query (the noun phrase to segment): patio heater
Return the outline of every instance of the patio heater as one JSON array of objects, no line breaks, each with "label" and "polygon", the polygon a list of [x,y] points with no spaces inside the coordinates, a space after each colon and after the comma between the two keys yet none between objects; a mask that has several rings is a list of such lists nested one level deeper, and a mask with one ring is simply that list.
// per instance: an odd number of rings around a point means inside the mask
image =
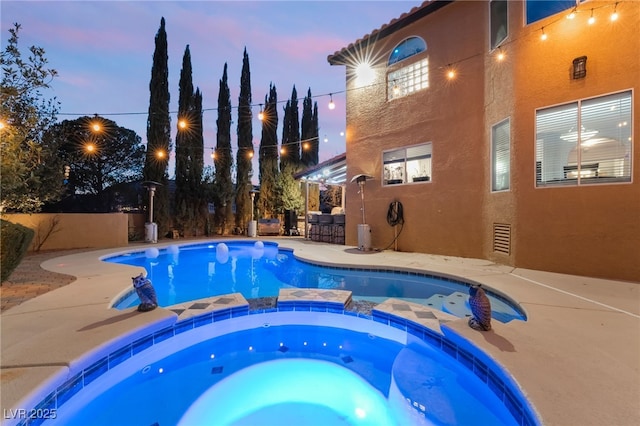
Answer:
[{"label": "patio heater", "polygon": [[249,223],[248,230],[248,236],[253,238],[257,237],[257,222],[254,218],[254,214],[255,198],[256,194],[260,191],[255,190],[251,190],[250,192],[251,204],[251,219]]},{"label": "patio heater", "polygon": [[154,208],[153,201],[155,193],[156,188],[162,184],[152,181],[144,181],[143,186],[148,189],[149,195],[149,219],[147,223],[145,223],[145,242],[150,243],[157,243],[157,224],[153,222],[153,214]]},{"label": "patio heater", "polygon": [[371,250],[371,233],[370,226],[366,222],[365,208],[364,195],[364,190],[365,184],[368,179],[372,179],[372,176],[363,174],[355,175],[351,180],[351,182],[355,182],[358,184],[361,201],[362,223],[358,225],[358,249],[362,251],[367,251]]}]

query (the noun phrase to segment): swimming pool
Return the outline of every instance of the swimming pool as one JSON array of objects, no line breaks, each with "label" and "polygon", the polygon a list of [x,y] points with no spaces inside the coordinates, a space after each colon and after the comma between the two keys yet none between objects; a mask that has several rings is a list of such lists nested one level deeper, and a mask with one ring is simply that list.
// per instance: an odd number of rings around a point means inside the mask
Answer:
[{"label": "swimming pool", "polygon": [[[469,283],[463,281],[416,272],[355,268],[333,267],[312,264],[297,259],[291,250],[282,249],[275,243],[258,241],[233,240],[181,245],[171,245],[159,250],[154,247],[144,250],[103,257],[103,261],[137,266],[145,269],[157,292],[159,305],[165,307],[188,301],[238,292],[248,299],[270,297],[276,297],[280,288],[303,288],[352,290],[354,300],[366,300],[377,304],[392,297],[426,305],[463,318],[471,314],[467,301]],[[519,306],[504,296],[488,291],[492,307],[492,318],[505,323],[514,319],[526,320],[526,316]],[[130,289],[112,305],[119,310],[137,306],[139,301],[134,291]]]},{"label": "swimming pool", "polygon": [[345,312],[250,312],[246,310],[235,317],[215,322],[210,315],[183,321],[112,351],[53,392],[39,407],[57,406],[57,422],[67,425],[135,424],[148,425],[180,424],[253,425],[449,425],[530,425],[539,424],[519,389],[501,368],[462,340],[407,322],[402,329],[372,318]]}]

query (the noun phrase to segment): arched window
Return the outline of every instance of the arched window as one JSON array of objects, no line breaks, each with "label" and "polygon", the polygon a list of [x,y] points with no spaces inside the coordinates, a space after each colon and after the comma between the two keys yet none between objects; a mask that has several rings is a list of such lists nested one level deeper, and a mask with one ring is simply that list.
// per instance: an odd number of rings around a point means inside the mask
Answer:
[{"label": "arched window", "polygon": [[393,49],[388,60],[387,79],[387,99],[388,101],[410,95],[421,90],[428,88],[428,59],[425,53],[412,60],[409,60],[400,64],[400,62],[426,51],[427,47],[426,43],[421,37],[413,36],[404,40]]},{"label": "arched window", "polygon": [[388,61],[388,65],[392,65],[409,57],[417,54],[426,50],[427,46],[425,42],[422,38],[414,36],[406,39],[401,42],[393,49],[391,53]]}]

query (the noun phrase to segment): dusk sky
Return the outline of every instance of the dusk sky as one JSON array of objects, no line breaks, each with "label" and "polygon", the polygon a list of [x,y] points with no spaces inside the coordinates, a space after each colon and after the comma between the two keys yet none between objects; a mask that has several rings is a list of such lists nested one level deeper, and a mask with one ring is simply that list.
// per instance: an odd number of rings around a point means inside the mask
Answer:
[{"label": "dusk sky", "polygon": [[[232,106],[237,107],[244,47],[249,55],[254,116],[253,135],[255,148],[260,144],[261,127],[257,114],[272,81],[278,90],[278,138],[280,142],[283,108],[295,85],[302,115],[302,100],[310,87],[319,111],[320,162],[345,152],[344,130],[345,126],[345,67],[328,65],[327,56],[347,46],[423,2],[417,1],[144,1],[3,1],[0,4],[3,51],[13,23],[20,23],[19,48],[26,54],[28,47],[34,45],[44,48],[50,66],[59,72],[46,96],[56,96],[61,105],[58,120],[62,120],[97,114],[113,120],[120,126],[134,130],[146,144],[146,129],[152,59],[161,18],[165,17],[168,43],[171,124],[175,135],[179,80],[185,46],[189,45],[192,60],[193,82],[203,92],[205,164],[212,165],[210,154],[215,145],[218,89],[225,61],[228,65],[228,77]],[[236,110],[232,114],[232,146],[236,155]],[[333,93],[336,109],[328,110],[329,93]],[[257,165],[254,161],[254,175],[257,176]]]}]

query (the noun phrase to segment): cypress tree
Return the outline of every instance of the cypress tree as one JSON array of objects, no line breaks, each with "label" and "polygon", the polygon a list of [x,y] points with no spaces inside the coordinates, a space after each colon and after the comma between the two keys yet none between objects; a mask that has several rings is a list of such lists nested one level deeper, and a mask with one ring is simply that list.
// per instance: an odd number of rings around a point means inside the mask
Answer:
[{"label": "cypress tree", "polygon": [[277,104],[277,94],[276,87],[270,84],[268,99],[265,94],[265,108],[263,112],[264,116],[262,123],[262,134],[259,152],[259,166],[260,194],[256,205],[260,215],[264,217],[275,217],[277,213],[277,189],[276,184],[278,173],[278,154],[277,127],[278,123]]},{"label": "cypress tree", "polygon": [[179,85],[178,120],[178,124],[175,147],[176,151],[175,180],[176,185],[175,192],[175,209],[176,227],[183,231],[192,227],[193,212],[190,201],[192,197],[190,193],[191,186],[189,179],[191,174],[190,169],[192,167],[191,160],[192,151],[191,146],[195,128],[190,127],[194,124],[192,115],[194,107],[193,103],[194,99],[194,92],[192,80],[192,69],[189,45],[187,45],[184,53]]},{"label": "cypress tree", "polygon": [[227,66],[225,62],[222,79],[219,82],[217,130],[216,137],[216,147],[214,157],[215,174],[214,193],[215,217],[215,226],[220,228],[222,236],[228,233],[226,229],[230,222],[231,202],[233,194],[233,185],[231,179],[232,151],[231,150],[231,106],[230,93],[228,85]]},{"label": "cypress tree", "polygon": [[312,98],[311,91],[309,88],[307,95],[303,101],[303,110],[301,126],[301,136],[302,140],[301,161],[303,166],[307,168],[318,164],[318,151],[319,147],[317,117],[317,102],[312,109]]},{"label": "cypress tree", "polygon": [[193,122],[193,135],[191,147],[191,163],[189,179],[190,188],[189,192],[191,195],[195,222],[194,225],[197,230],[204,230],[208,213],[207,208],[207,200],[204,196],[205,191],[203,178],[204,164],[204,157],[203,114],[202,107],[203,99],[202,92],[197,87],[194,95],[192,120]]},{"label": "cypress tree", "polygon": [[288,99],[283,109],[284,113],[282,131],[281,149],[280,164],[280,171],[282,171],[293,163],[293,150],[290,143],[291,142],[290,138],[291,132],[290,130],[291,126],[291,103]]},{"label": "cypress tree", "polygon": [[252,133],[251,88],[249,58],[245,47],[243,58],[243,64],[241,74],[240,90],[238,106],[238,122],[237,126],[238,148],[236,166],[237,164],[236,189],[236,218],[235,223],[237,228],[244,229],[251,216],[251,208],[250,191],[253,189],[250,176],[252,168],[253,147],[252,138]]},{"label": "cypress tree", "polygon": [[[147,127],[147,149],[143,172],[144,180],[157,182],[162,185],[155,190],[153,217],[158,226],[158,235],[161,236],[166,234],[170,226],[168,180],[168,163],[171,144],[169,106],[170,98],[168,80],[168,58],[167,37],[165,27],[165,20],[163,16],[158,32],[155,37],[155,48],[151,73],[150,87],[150,100]],[[147,198],[144,203],[149,203]]]},{"label": "cypress tree", "polygon": [[294,84],[290,101],[290,112],[289,143],[288,147],[292,150],[290,157],[294,170],[298,170],[301,165],[301,159],[300,154],[301,148],[300,139],[300,125],[298,107],[297,91]]}]

